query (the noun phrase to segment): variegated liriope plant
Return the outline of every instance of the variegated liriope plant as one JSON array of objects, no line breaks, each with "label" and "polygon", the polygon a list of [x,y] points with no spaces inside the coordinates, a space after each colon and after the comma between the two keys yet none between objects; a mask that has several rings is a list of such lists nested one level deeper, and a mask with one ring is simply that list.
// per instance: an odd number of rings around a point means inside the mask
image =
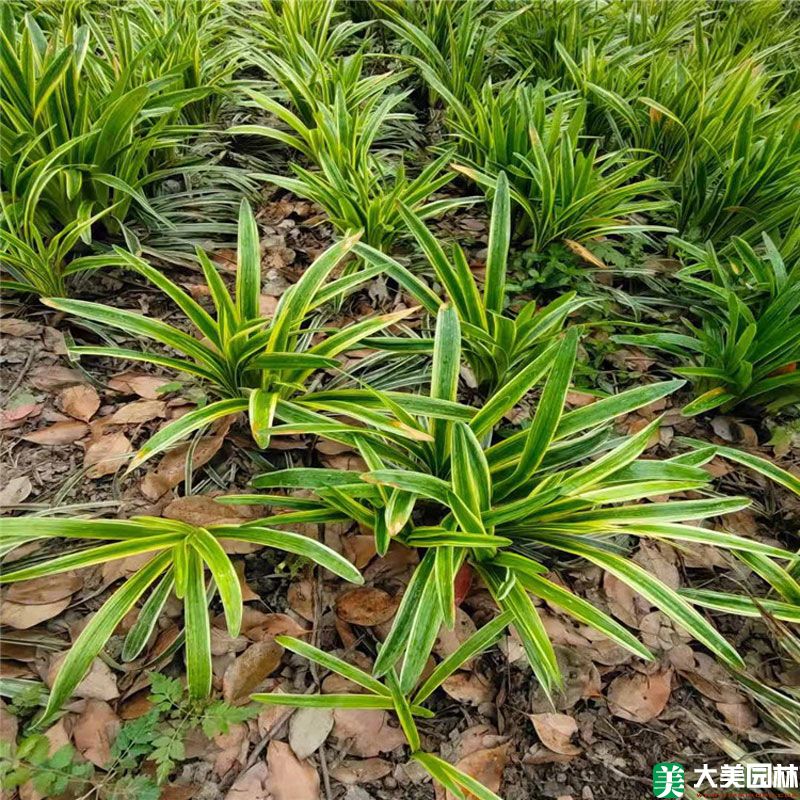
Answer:
[{"label": "variegated liriope plant", "polygon": [[184,629],[172,646],[175,651],[185,643],[188,690],[191,700],[202,701],[211,693],[212,663],[209,605],[218,593],[230,635],[236,637],[240,631],[243,608],[241,587],[236,570],[224,548],[225,542],[236,541],[266,546],[307,558],[349,581],[362,583],[358,570],[339,554],[312,538],[276,529],[259,520],[239,525],[218,524],[201,527],[170,519],[143,517],[121,520],[21,517],[3,520],[0,530],[0,555],[6,556],[18,547],[42,540],[63,539],[57,555],[46,545],[30,556],[7,563],[0,578],[0,585],[50,576],[138,555],[152,554],[152,558],[130,575],[91,617],[66,654],[37,723],[40,727],[51,721],[72,694],[125,616],[146,596],[125,639],[121,656],[123,661],[134,661],[144,650],[168,599],[173,595],[184,603]]},{"label": "variegated liriope plant", "polygon": [[[384,269],[380,264],[331,280],[331,276],[360,238],[356,233],[333,244],[306,269],[300,279],[283,294],[271,319],[260,314],[261,268],[258,231],[251,208],[244,200],[240,208],[235,293],[231,296],[214,264],[200,248],[196,251],[215,307],[213,315],[180,287],[147,262],[119,248],[105,262],[137,271],[166,295],[186,315],[199,337],[169,324],[132,311],[81,300],[48,298],[45,304],[83,319],[121,330],[130,337],[146,337],[180,355],[108,346],[75,346],[70,352],[75,356],[104,356],[152,363],[196,378],[218,399],[181,417],[150,437],[129,465],[131,470],[193,432],[231,414],[247,411],[252,435],[260,448],[268,447],[272,430],[287,433],[287,428],[274,428],[277,419],[292,427],[295,433],[311,432],[333,438],[344,436],[347,442],[354,427],[320,415],[314,402],[305,397],[323,370],[337,368],[336,357],[356,347],[360,341],[400,321],[415,309],[370,317],[340,329],[327,330],[315,324],[314,312]],[[355,404],[346,404],[346,415],[368,426],[387,425],[394,432],[403,435],[403,425],[377,417]],[[417,290],[418,281],[400,269],[391,276]]]},{"label": "variegated liriope plant", "polygon": [[[457,313],[464,333],[464,357],[482,393],[489,393],[501,387],[541,353],[543,349],[561,330],[568,316],[588,302],[570,291],[540,309],[532,299],[515,312],[510,309],[506,290],[511,232],[511,199],[508,179],[505,173],[499,173],[492,203],[485,273],[482,290],[471,269],[465,251],[453,242],[449,258],[443,247],[427,228],[422,217],[406,204],[400,203],[399,212]],[[398,275],[404,268],[395,260],[359,242],[354,249],[371,263],[380,264],[392,275]],[[434,316],[444,302],[430,291],[421,290],[419,282],[414,282],[408,277],[405,282],[416,300]],[[418,350],[421,343],[408,341],[405,346]],[[397,342],[394,349],[402,351],[403,343]]]},{"label": "variegated liriope plant", "polygon": [[[532,597],[541,597],[644,659],[653,656],[624,626],[546,576],[558,556],[580,559],[600,567],[640,594],[732,668],[744,666],[739,653],[687,600],[628,557],[630,541],[645,537],[658,541],[708,544],[757,558],[765,565],[795,558],[792,553],[744,537],[703,527],[699,522],[749,506],[747,497],[716,497],[709,491],[709,474],[700,467],[715,453],[706,447],[661,461],[642,457],[659,425],[658,418],[634,435],[615,435],[613,421],[670,393],[682,384],[676,380],[633,388],[568,412],[563,411],[579,343],[576,327],[546,349],[476,410],[456,404],[463,335],[456,310],[446,305],[438,313],[431,378],[430,397],[452,404],[447,414],[427,415],[387,394],[374,400],[388,413],[430,438],[358,441],[359,450],[369,469],[366,473],[310,468],[288,469],[261,475],[254,483],[261,487],[300,488],[316,492],[318,513],[333,519],[349,518],[374,529],[379,553],[385,551],[391,538],[421,551],[422,557],[404,595],[391,630],[379,651],[373,674],[386,676],[399,664],[399,689],[406,693],[416,685],[441,626],[455,624],[454,583],[459,569],[470,569],[480,577],[503,612],[508,612],[535,674],[546,693],[555,692],[561,681],[555,653]],[[543,379],[544,385],[528,428],[500,440],[494,430],[504,415]],[[279,495],[262,498],[263,502],[280,506],[288,502]],[[257,502],[258,496],[248,495],[228,502]],[[700,499],[683,499],[686,492],[701,493]]]}]

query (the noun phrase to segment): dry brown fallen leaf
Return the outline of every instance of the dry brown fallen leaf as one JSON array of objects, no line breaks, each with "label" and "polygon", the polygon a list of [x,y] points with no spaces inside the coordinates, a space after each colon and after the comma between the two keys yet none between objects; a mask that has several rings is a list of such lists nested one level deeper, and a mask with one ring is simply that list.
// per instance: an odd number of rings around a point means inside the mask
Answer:
[{"label": "dry brown fallen leaf", "polygon": [[483,676],[474,672],[456,672],[445,680],[442,684],[442,689],[451,697],[460,702],[476,706],[494,700],[495,690],[491,683]]},{"label": "dry brown fallen leaf", "polygon": [[364,535],[359,534],[351,536],[343,537],[342,542],[343,553],[359,570],[364,568],[377,554],[374,535],[370,534]]},{"label": "dry brown fallen leaf", "polygon": [[340,619],[352,624],[371,627],[389,621],[394,615],[398,606],[398,602],[384,591],[373,587],[359,587],[340,594],[336,601],[336,612]]},{"label": "dry brown fallen leaf", "polygon": [[23,502],[31,494],[33,487],[30,479],[26,476],[18,476],[7,481],[0,491],[0,508],[5,508],[16,505]]},{"label": "dry brown fallen leaf", "polygon": [[[440,629],[435,642],[433,650],[436,655],[443,659],[455,652],[460,645],[476,632],[476,625],[466,612],[460,608],[456,608],[456,616],[454,628],[449,629],[443,624]],[[462,669],[469,669],[474,660],[474,658],[462,665]]]},{"label": "dry brown fallen leaf", "polygon": [[736,704],[743,703],[745,699],[737,684],[725,669],[714,658],[703,652],[693,651],[693,663],[687,669],[679,669],[679,674],[686,678],[700,693],[717,703],[731,703]]},{"label": "dry brown fallen leaf", "polygon": [[333,710],[324,708],[299,708],[291,717],[289,723],[289,744],[297,758],[301,760],[306,759],[322,745],[333,728]]},{"label": "dry brown fallen leaf", "polygon": [[160,399],[160,389],[169,382],[168,378],[135,371],[129,371],[113,377],[108,382],[108,387],[123,394],[134,394],[144,399],[151,400]]},{"label": "dry brown fallen leaf", "polygon": [[69,597],[83,587],[85,580],[78,574],[70,572],[13,583],[6,592],[5,599],[18,603],[29,604],[43,604],[52,603]]},{"label": "dry brown fallen leaf", "polygon": [[76,419],[87,423],[100,408],[101,400],[96,390],[90,384],[79,384],[68,387],[60,391],[56,399],[56,403],[63,412]]},{"label": "dry brown fallen leaf", "polygon": [[[147,472],[142,481],[140,487],[142,494],[151,501],[157,500],[171,489],[179,485],[185,479],[187,457],[192,443],[184,442],[171,450],[164,456],[155,468]],[[230,421],[215,435],[202,437],[198,440],[192,456],[192,467],[195,471],[208,462],[221,449]]]},{"label": "dry brown fallen leaf", "polygon": [[313,622],[315,618],[314,611],[314,586],[312,581],[307,578],[301,578],[291,583],[287,592],[287,600],[290,607],[294,612],[304,619]]},{"label": "dry brown fallen leaf", "polygon": [[245,572],[245,564],[242,560],[237,560],[234,565],[234,567],[241,589],[243,602],[258,601],[261,599],[260,597],[247,582]]},{"label": "dry brown fallen leaf", "polygon": [[22,604],[6,600],[0,603],[0,624],[17,629],[27,629],[61,614],[69,605],[71,601],[71,597],[67,597],[51,603],[37,604]]},{"label": "dry brown fallen leaf", "polygon": [[257,517],[257,513],[249,506],[226,505],[218,502],[210,495],[191,495],[172,500],[162,511],[162,516],[168,519],[176,520],[200,527],[215,524],[234,524],[248,521]]},{"label": "dry brown fallen leaf", "polygon": [[[119,697],[119,693],[114,674],[108,666],[99,658],[95,658],[88,673],[72,693],[76,697],[109,701]],[[68,653],[64,652],[53,656],[50,663],[45,679],[47,686],[51,688],[61,666]]]},{"label": "dry brown fallen leaf", "polygon": [[30,417],[36,417],[41,413],[43,405],[32,402],[30,403],[22,403],[12,408],[4,409],[0,411],[0,431],[5,430],[10,430],[21,426]]},{"label": "dry brown fallen leaf", "polygon": [[269,743],[267,754],[267,764],[268,768],[267,787],[272,796],[272,800],[320,800],[320,783],[318,774],[312,766],[297,759],[287,743],[274,740]]},{"label": "dry brown fallen leaf", "polygon": [[759,717],[749,702],[733,703],[720,703],[715,704],[717,709],[721,714],[729,727],[736,732],[741,733],[745,733],[756,725]]},{"label": "dry brown fallen leaf", "polygon": [[392,772],[393,766],[390,762],[379,758],[369,758],[367,759],[346,759],[340,764],[330,770],[331,776],[341,783],[348,785],[353,785],[361,783],[371,783],[387,776]]},{"label": "dry brown fallen leaf", "polygon": [[160,786],[159,800],[191,800],[199,795],[202,788],[200,785],[191,783],[173,783]]},{"label": "dry brown fallen leaf", "polygon": [[133,450],[131,443],[123,432],[115,432],[101,437],[87,446],[84,456],[84,465],[87,469],[86,476],[92,479],[97,479],[104,476],[116,473],[125,462],[128,456]]},{"label": "dry brown fallen leaf", "polygon": [[541,714],[530,714],[529,716],[539,738],[546,747],[557,753],[569,756],[575,756],[581,752],[581,748],[573,744],[572,740],[578,730],[577,722],[574,718],[566,714],[552,713],[543,713]]},{"label": "dry brown fallen leaf", "polygon": [[670,697],[672,669],[663,669],[650,675],[639,673],[628,675],[622,675],[614,679],[608,688],[607,697],[609,710],[615,716],[635,722],[647,722],[659,716],[663,711]]},{"label": "dry brown fallen leaf", "polygon": [[73,728],[73,740],[76,748],[85,758],[96,766],[102,768],[106,766],[110,759],[110,749],[119,731],[120,721],[116,714],[108,703],[98,699],[89,699]]},{"label": "dry brown fallen leaf", "polygon": [[42,326],[25,320],[12,318],[0,319],[0,334],[11,337],[31,338],[37,336]]},{"label": "dry brown fallen leaf", "polygon": [[19,438],[35,444],[51,446],[60,446],[73,443],[84,437],[90,430],[86,423],[76,420],[66,420],[57,422],[47,427],[38,429]]},{"label": "dry brown fallen leaf", "polygon": [[239,775],[225,796],[225,800],[269,800],[269,794],[267,787],[268,771],[266,761],[260,761]]},{"label": "dry brown fallen leaf", "polygon": [[162,418],[166,416],[166,402],[159,400],[138,400],[120,406],[107,420],[108,424],[142,424],[158,418]]},{"label": "dry brown fallen leaf", "polygon": [[85,383],[85,376],[78,370],[56,365],[45,365],[32,369],[28,377],[28,381],[34,388],[51,393],[55,393],[62,389],[73,385]]},{"label": "dry brown fallen leaf", "polygon": [[248,727],[242,723],[229,724],[227,732],[217,734],[213,739],[213,743],[218,749],[215,753],[205,756],[206,760],[213,760],[213,770],[219,776],[223,776],[232,769],[239,770],[246,762],[249,748]]},{"label": "dry brown fallen leaf", "polygon": [[[493,748],[474,751],[458,761],[456,767],[477,780],[488,789],[496,794],[500,791],[503,773],[508,760],[508,744],[503,744]],[[448,789],[444,795],[449,800],[455,800],[454,796]],[[471,800],[474,796],[469,792],[466,797]]]},{"label": "dry brown fallen leaf", "polygon": [[583,245],[576,241],[565,239],[563,241],[572,252],[577,255],[586,262],[596,267],[603,269],[608,269],[607,265]]},{"label": "dry brown fallen leaf", "polygon": [[286,635],[298,638],[302,638],[311,632],[287,614],[275,613],[266,613],[248,625],[244,624],[247,620],[243,620],[243,634],[253,641],[262,641],[274,638],[279,635]]},{"label": "dry brown fallen leaf", "polygon": [[248,698],[253,689],[276,670],[280,664],[283,652],[283,648],[271,639],[253,644],[226,669],[223,678],[223,695],[225,702],[234,703]]},{"label": "dry brown fallen leaf", "polygon": [[347,753],[352,755],[368,758],[378,756],[383,753],[388,753],[405,744],[405,737],[400,729],[389,724],[387,711],[371,709],[335,709],[333,734]]}]

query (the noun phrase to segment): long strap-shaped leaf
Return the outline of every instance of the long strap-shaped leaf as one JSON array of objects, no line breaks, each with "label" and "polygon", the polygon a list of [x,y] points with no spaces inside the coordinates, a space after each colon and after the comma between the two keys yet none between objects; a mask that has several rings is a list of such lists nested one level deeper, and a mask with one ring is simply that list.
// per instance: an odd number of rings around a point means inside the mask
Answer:
[{"label": "long strap-shaped leaf", "polygon": [[237,264],[236,283],[236,306],[241,323],[256,319],[259,315],[259,304],[261,289],[261,263],[258,230],[253,212],[247,200],[243,199],[240,205],[238,224]]},{"label": "long strap-shaped leaf", "polygon": [[219,419],[248,409],[248,401],[245,397],[220,400],[203,407],[191,411],[168,425],[153,435],[137,453],[126,470],[126,474],[137,468],[146,461],[195,431],[206,426]]},{"label": "long strap-shaped leaf", "polygon": [[418,689],[413,698],[414,704],[421,704],[451,675],[468,661],[489,647],[497,641],[509,624],[513,623],[513,612],[505,611],[481,628],[466,640],[450,655],[439,663],[430,675]]},{"label": "long strap-shaped leaf", "polygon": [[486,274],[484,288],[484,303],[487,310],[499,314],[503,311],[508,253],[510,239],[511,217],[508,179],[504,171],[498,175],[493,203],[486,263]]},{"label": "long strap-shaped leaf", "polygon": [[212,684],[211,639],[208,603],[206,592],[203,561],[198,551],[194,547],[188,546],[186,556],[186,586],[184,602],[184,608],[186,632],[186,654],[187,684],[190,698],[194,700],[202,700],[208,697]]},{"label": "long strap-shaped leaf", "polygon": [[238,637],[241,626],[243,601],[240,582],[231,560],[225,552],[217,539],[204,528],[196,528],[188,541],[189,545],[197,551],[211,572],[224,609],[228,632],[231,637]]},{"label": "long strap-shaped leaf", "polygon": [[469,796],[482,800],[503,800],[501,798],[474,778],[433,754],[418,751],[412,754],[412,758],[416,761],[438,782],[452,793],[456,798],[465,798]]},{"label": "long strap-shaped leaf", "polygon": [[363,578],[354,565],[342,556],[322,543],[301,535],[260,526],[256,523],[245,526],[227,525],[209,526],[208,531],[218,538],[248,542],[273,547],[308,558],[316,563],[348,581],[359,584],[363,583]]},{"label": "long strap-shaped leaf", "polygon": [[165,549],[172,546],[183,539],[183,533],[167,533],[160,535],[126,540],[87,549],[49,559],[41,563],[11,571],[2,575],[0,582],[9,583],[57,574],[131,556]]},{"label": "long strap-shaped leaf", "polygon": [[278,636],[275,641],[288,650],[304,657],[336,673],[375,694],[390,697],[392,692],[377,680],[359,668],[339,658],[295,637],[285,636]]},{"label": "long strap-shaped leaf", "polygon": [[638,656],[647,660],[653,660],[653,654],[621,625],[590,603],[555,583],[541,576],[536,568],[529,570],[525,568],[527,559],[519,554],[507,553],[497,558],[495,562],[515,570],[519,581],[526,590],[548,602],[559,607],[579,621],[596,629]]},{"label": "long strap-shaped leaf", "polygon": [[555,435],[561,416],[571,379],[577,351],[579,332],[577,328],[572,328],[561,344],[557,353],[538,404],[522,453],[514,473],[498,486],[498,498],[504,496],[515,486],[525,483],[540,465]]},{"label": "long strap-shaped leaf", "polygon": [[51,689],[46,708],[37,723],[40,727],[46,724],[69,698],[89,669],[94,659],[122,620],[146,590],[168,566],[171,558],[170,553],[161,553],[154,558],[127,580],[103,605],[91,618],[89,622],[67,653]]},{"label": "long strap-shaped leaf", "polygon": [[578,537],[554,534],[544,534],[539,537],[546,543],[571,554],[583,557],[615,576],[648,600],[728,664],[736,668],[742,668],[744,663],[735,649],[698,613],[672,589],[632,561],[608,552]]},{"label": "long strap-shaped leaf", "polygon": [[358,240],[360,234],[356,234],[339,241],[330,247],[307,268],[300,280],[283,295],[276,311],[267,348],[268,351],[284,351],[291,350],[291,337],[300,325],[308,307],[316,293],[330,273]]}]

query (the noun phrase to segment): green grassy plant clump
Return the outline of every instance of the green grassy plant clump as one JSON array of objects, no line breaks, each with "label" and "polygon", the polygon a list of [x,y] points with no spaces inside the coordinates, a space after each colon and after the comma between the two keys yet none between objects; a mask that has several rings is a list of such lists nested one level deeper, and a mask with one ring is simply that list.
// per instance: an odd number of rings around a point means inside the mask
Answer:
[{"label": "green grassy plant clump", "polygon": [[167,179],[209,168],[198,164],[191,145],[215,115],[235,62],[211,19],[211,8],[203,10],[197,3],[185,2],[159,13],[155,7],[135,3],[132,11],[113,15],[82,13],[80,24],[66,16],[44,30],[32,14],[17,18],[8,4],[0,12],[0,158],[2,173],[0,200],[0,246],[5,288],[45,295],[64,295],[68,277],[99,265],[92,255],[73,258],[76,252],[111,234],[119,235],[134,214],[168,230],[174,224],[150,202],[153,190]]},{"label": "green grassy plant clump", "polygon": [[742,404],[753,404],[777,411],[800,401],[800,372],[797,368],[800,357],[800,260],[789,268],[771,239],[764,234],[763,248],[758,253],[743,239],[734,239],[729,258],[720,258],[710,243],[705,250],[682,242],[689,264],[677,273],[680,288],[687,290],[694,299],[699,320],[684,319],[685,333],[662,331],[614,338],[619,342],[660,349],[691,363],[678,365],[674,372],[691,380],[696,388],[697,397],[683,409],[685,414],[693,415],[719,408],[728,411]]},{"label": "green grassy plant clump", "polygon": [[[789,626],[800,624],[799,556],[783,541],[738,534],[733,516],[752,501],[719,492],[706,465],[718,457],[800,496],[799,478],[759,455],[685,436],[654,452],[662,420],[651,413],[658,403],[681,402],[685,416],[758,412],[791,429],[800,401],[800,19],[776,0],[716,6],[697,0],[578,2],[263,0],[259,8],[214,0],[138,0],[131,4],[10,2],[0,8],[0,258],[3,290],[35,294],[77,332],[67,338],[68,356],[92,371],[98,358],[147,363],[191,383],[204,400],[145,439],[125,474],[220,421],[246,422],[250,437],[238,455],[258,465],[252,492],[216,498],[221,504],[263,505],[266,516],[237,524],[194,524],[152,516],[112,519],[74,517],[60,508],[4,519],[0,532],[3,586],[143,556],[94,612],[66,654],[49,692],[18,696],[17,708],[39,712],[14,753],[3,749],[0,784],[17,788],[39,770],[42,793],[86,785],[93,775],[66,749],[50,754],[40,731],[57,717],[129,614],[119,659],[139,669],[167,602],[183,609],[182,629],[165,656],[184,655],[187,699],[178,680],[154,675],[152,714],[123,727],[112,755],[122,759],[125,791],[154,797],[159,788],[134,774],[138,757],[153,760],[160,783],[185,759],[179,732],[196,723],[211,737],[253,713],[212,700],[211,608],[218,602],[230,637],[239,636],[244,611],[242,586],[228,547],[235,542],[274,548],[356,584],[364,580],[352,562],[317,539],[327,523],[373,535],[377,558],[404,547],[415,567],[369,672],[305,641],[278,636],[278,645],[353,684],[338,694],[258,693],[253,701],[292,707],[376,709],[396,713],[413,759],[455,798],[499,799],[473,777],[424,750],[419,722],[433,717],[429,701],[447,678],[514,630],[540,691],[554,700],[564,683],[542,610],[544,603],[646,661],[658,656],[625,624],[570,588],[562,573],[590,567],[612,576],[653,606],[734,674],[787,736],[796,736],[797,699],[748,674],[749,653],[722,634],[706,610],[763,620],[790,656],[800,653]],[[644,540],[662,545],[718,547],[756,580],[740,593],[717,586],[673,588],[631,555]],[[93,293],[87,300],[71,277],[103,267],[158,294],[180,313],[168,322]],[[266,313],[260,218],[302,250],[321,244]],[[460,585],[480,582],[497,613],[445,659],[433,658],[437,635],[456,626]],[[618,344],[667,354],[668,362],[632,376],[602,363]],[[258,182],[310,201],[273,225],[273,197],[253,205]],[[206,289],[193,295],[169,269],[189,244]],[[210,253],[219,232],[236,236],[235,268],[221,271]],[[321,439],[353,455],[346,470],[320,465]],[[278,452],[280,435],[309,444],[301,458]],[[524,270],[541,263],[559,278],[536,283]],[[454,225],[433,219],[459,209]],[[622,307],[637,318],[610,322]]]}]

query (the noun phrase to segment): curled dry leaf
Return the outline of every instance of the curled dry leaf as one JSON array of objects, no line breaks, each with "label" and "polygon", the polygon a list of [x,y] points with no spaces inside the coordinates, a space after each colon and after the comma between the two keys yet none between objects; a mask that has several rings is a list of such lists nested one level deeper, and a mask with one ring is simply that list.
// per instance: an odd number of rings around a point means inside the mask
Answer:
[{"label": "curled dry leaf", "polygon": [[580,753],[581,749],[572,743],[573,737],[577,734],[578,728],[577,723],[574,718],[566,714],[552,713],[544,713],[540,714],[530,714],[529,716],[539,738],[546,747],[557,753],[569,756],[574,756]]},{"label": "curled dry leaf", "polygon": [[613,715],[635,722],[647,722],[659,716],[663,711],[670,697],[672,669],[663,669],[648,675],[638,673],[620,676],[614,679],[608,689],[607,696],[609,709]]},{"label": "curled dry leaf", "polygon": [[86,473],[89,478],[94,479],[116,473],[127,459],[126,457],[132,452],[132,445],[128,438],[121,432],[115,432],[101,437],[87,446],[84,457],[84,465],[87,469]]},{"label": "curled dry leaf", "polygon": [[6,592],[5,599],[18,603],[29,604],[46,604],[55,602],[69,597],[83,587],[84,581],[80,575],[70,572],[24,581],[12,584]]},{"label": "curled dry leaf", "polygon": [[[466,756],[457,762],[456,767],[477,780],[488,789],[496,794],[500,792],[503,773],[508,761],[508,744],[503,744],[493,748],[477,750]],[[448,790],[445,794],[446,800],[456,800],[453,794]],[[473,795],[469,795],[470,800]]]},{"label": "curled dry leaf", "polygon": [[85,758],[96,766],[102,768],[106,766],[110,759],[110,749],[119,731],[120,721],[116,714],[108,703],[98,699],[88,699],[85,704],[84,709],[73,727],[73,740],[76,748]]},{"label": "curled dry leaf", "polygon": [[97,391],[90,385],[82,383],[74,386],[67,387],[59,392],[56,402],[63,412],[76,419],[87,423],[100,408],[101,401]]},{"label": "curled dry leaf", "polygon": [[333,728],[333,710],[324,708],[300,708],[290,717],[289,728],[289,743],[297,758],[301,760],[306,759],[322,745]]},{"label": "curled dry leaf", "polygon": [[70,597],[66,597],[60,600],[49,603],[39,604],[23,604],[5,600],[0,605],[0,624],[17,629],[27,629],[47,620],[54,618],[64,611],[70,604]]},{"label": "curled dry leaf", "polygon": [[267,787],[272,796],[272,800],[319,800],[320,794],[320,783],[318,774],[312,766],[297,759],[287,743],[274,740],[269,743],[267,754],[267,762],[268,770]]},{"label": "curled dry leaf", "polygon": [[21,437],[24,440],[35,444],[51,446],[61,446],[74,443],[88,434],[90,428],[86,423],[76,420],[66,420],[57,422],[47,427],[38,429]]},{"label": "curled dry leaf", "polygon": [[9,480],[0,490],[0,508],[4,508],[17,505],[23,502],[31,493],[33,488],[30,479],[26,476],[19,476]]},{"label": "curled dry leaf", "polygon": [[369,627],[386,622],[394,616],[398,606],[397,601],[384,591],[373,587],[359,587],[339,595],[336,602],[336,612],[339,618],[349,623]]},{"label": "curled dry leaf", "polygon": [[159,400],[141,400],[128,403],[118,408],[113,415],[109,417],[108,424],[142,424],[158,418],[162,418],[166,416],[166,402]]},{"label": "curled dry leaf", "polygon": [[283,648],[271,639],[253,644],[226,669],[223,678],[223,696],[225,701],[229,703],[235,703],[247,698],[259,684],[275,671],[280,664],[283,652]]}]

